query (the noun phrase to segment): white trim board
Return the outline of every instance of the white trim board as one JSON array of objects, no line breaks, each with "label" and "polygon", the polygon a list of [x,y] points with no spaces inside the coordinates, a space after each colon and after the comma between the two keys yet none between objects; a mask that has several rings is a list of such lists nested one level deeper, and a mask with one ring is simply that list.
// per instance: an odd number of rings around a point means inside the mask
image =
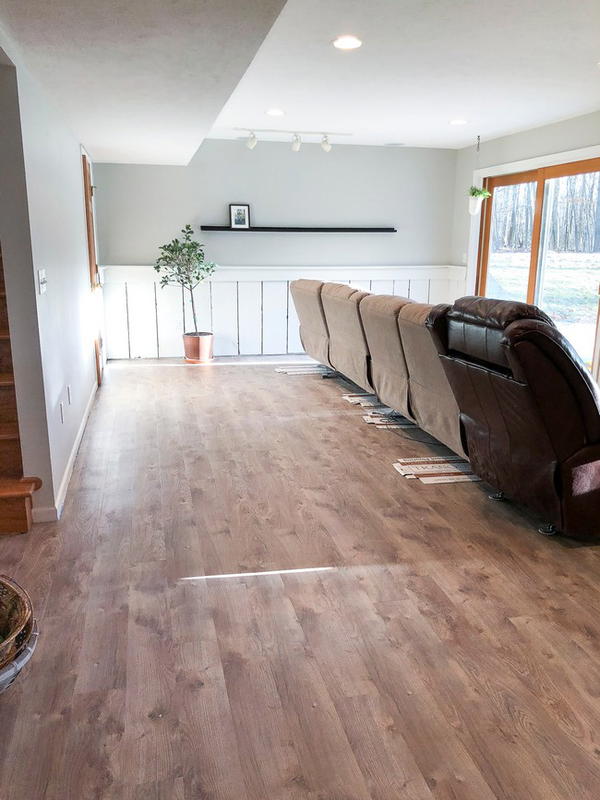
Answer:
[{"label": "white trim board", "polygon": [[[196,304],[203,327],[215,332],[214,351],[216,356],[293,354],[302,352],[298,321],[290,289],[291,282],[298,278],[311,278],[348,284],[358,289],[377,293],[408,297],[418,302],[434,304],[453,301],[464,294],[465,266],[388,266],[283,267],[279,266],[221,266],[197,291]],[[175,285],[161,289],[155,270],[150,266],[115,266],[102,267],[105,322],[106,356],[111,359],[178,357],[183,356],[181,336],[190,319],[189,299]]]},{"label": "white trim board", "polygon": [[76,436],[58,490],[55,500],[55,506],[37,507],[33,507],[32,512],[32,518],[34,523],[52,522],[59,520],[62,514],[65,500],[69,484],[80,445],[95,398],[98,387],[96,383],[94,383]]},{"label": "white trim board", "polygon": [[475,180],[481,180],[485,177],[492,177],[547,167],[600,157],[600,144],[593,146],[539,156],[477,169],[472,173]]},{"label": "white trim board", "polygon": [[[464,280],[466,269],[464,265],[370,265],[347,266],[340,265],[330,266],[244,266],[219,265],[216,271],[209,279],[209,283],[226,282],[293,280],[306,277],[318,279],[347,282],[348,278],[368,280],[379,280],[421,278],[440,278],[452,280]],[[159,280],[159,276],[151,265],[103,265],[101,269],[104,283],[115,281],[148,279]]]},{"label": "white trim board", "polygon": [[[563,164],[600,157],[600,144],[582,148],[538,156],[511,162],[480,168],[473,171],[473,185],[481,186],[484,177],[494,177]],[[474,294],[476,288],[477,262],[481,213],[470,217],[470,221],[465,288],[466,294]],[[467,211],[467,205],[468,199],[465,194],[465,214]]]}]

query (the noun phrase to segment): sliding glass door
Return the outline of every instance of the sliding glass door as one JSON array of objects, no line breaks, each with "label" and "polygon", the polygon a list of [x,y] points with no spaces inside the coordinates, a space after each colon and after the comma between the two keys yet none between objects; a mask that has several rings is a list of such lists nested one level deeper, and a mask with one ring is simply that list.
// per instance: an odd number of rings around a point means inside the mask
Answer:
[{"label": "sliding glass door", "polygon": [[537,304],[550,315],[581,356],[587,366],[591,369],[598,337],[598,291],[600,283],[600,158],[507,176],[487,179],[486,185],[493,195],[486,203],[482,223],[478,291],[482,295]]},{"label": "sliding glass door", "polygon": [[592,365],[598,310],[598,286],[600,282],[600,219],[599,184],[600,171],[549,178],[545,182],[540,253],[535,298],[535,303],[547,311],[587,364]]},{"label": "sliding glass door", "polygon": [[494,186],[487,232],[486,271],[486,294],[498,299],[526,302],[528,297],[536,201],[537,181],[529,179],[531,175],[523,174],[505,179],[496,179]]}]

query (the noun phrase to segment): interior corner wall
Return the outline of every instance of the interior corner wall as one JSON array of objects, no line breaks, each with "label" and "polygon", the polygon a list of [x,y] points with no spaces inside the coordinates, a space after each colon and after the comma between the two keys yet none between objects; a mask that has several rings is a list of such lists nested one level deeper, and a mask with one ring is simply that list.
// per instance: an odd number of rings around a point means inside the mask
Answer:
[{"label": "interior corner wall", "polygon": [[26,184],[19,109],[16,70],[4,60],[0,65],[0,240],[8,301],[9,320],[24,470],[25,474],[40,477],[44,483],[36,496],[36,502],[44,507],[51,507],[55,503],[46,416],[38,321],[37,315]]},{"label": "interior corner wall", "polygon": [[100,263],[104,265],[147,265],[155,262],[158,246],[176,236],[184,224],[228,224],[228,203],[250,203],[252,224],[259,226],[393,226],[399,231],[395,234],[357,234],[201,233],[208,257],[220,264],[237,266],[430,265],[450,263],[452,219],[449,209],[453,201],[456,154],[453,150],[336,145],[327,154],[315,143],[304,143],[299,153],[292,152],[289,143],[260,142],[251,152],[243,141],[205,140],[188,167],[95,164],[96,204]]},{"label": "interior corner wall", "polygon": [[[14,355],[18,406],[26,472],[36,474],[44,480],[44,486],[34,497],[34,508],[60,511],[74,453],[96,383],[94,345],[98,312],[90,289],[80,145],[24,68],[16,62],[17,116],[16,123],[20,123],[20,140],[13,143],[13,154],[20,152],[20,167],[13,167],[11,185],[2,186],[3,206],[19,201],[20,215],[16,227],[3,215],[3,244],[7,240],[9,321],[15,346]],[[42,296],[37,293],[37,272],[40,268],[46,271],[47,291]],[[12,156],[3,137],[0,146],[4,161]],[[46,449],[51,467],[41,463],[41,454]],[[37,384],[30,374],[37,370]],[[71,403],[66,387],[71,386]],[[18,193],[12,196],[13,185]],[[64,418],[61,422],[61,402]],[[39,381],[40,368],[43,385]]]},{"label": "interior corner wall", "polygon": [[[489,167],[546,155],[550,155],[600,144],[600,111],[481,143],[478,168]],[[476,168],[476,156],[474,146],[458,151],[456,163],[456,179],[454,195],[454,212],[452,242],[452,263],[458,265],[466,264],[470,222],[468,207],[467,192],[473,181],[473,173]]]}]

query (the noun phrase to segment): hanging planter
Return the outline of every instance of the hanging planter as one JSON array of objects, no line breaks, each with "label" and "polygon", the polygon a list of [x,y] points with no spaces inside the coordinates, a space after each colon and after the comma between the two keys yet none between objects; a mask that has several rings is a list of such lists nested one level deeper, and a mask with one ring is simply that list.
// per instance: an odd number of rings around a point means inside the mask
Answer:
[{"label": "hanging planter", "polygon": [[492,195],[487,189],[474,186],[471,186],[469,190],[469,211],[470,215],[474,216],[480,213],[483,200],[488,198]]}]

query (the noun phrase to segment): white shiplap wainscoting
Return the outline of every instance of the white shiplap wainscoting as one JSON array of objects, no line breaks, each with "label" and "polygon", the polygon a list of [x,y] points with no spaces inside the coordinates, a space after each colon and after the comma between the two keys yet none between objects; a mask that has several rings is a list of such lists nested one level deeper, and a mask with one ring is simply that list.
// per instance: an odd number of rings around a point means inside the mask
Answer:
[{"label": "white shiplap wainscoting", "polygon": [[[466,268],[457,266],[278,267],[220,267],[210,280],[202,284],[195,293],[198,322],[201,330],[213,330],[215,356],[302,353],[298,330],[298,321],[289,290],[289,283],[299,277],[347,283],[357,288],[377,293],[407,296],[416,301],[433,303],[450,302],[464,294]],[[150,266],[107,266],[102,268],[105,317],[105,351],[108,359],[179,357],[183,355],[182,332],[193,327],[189,300],[178,287],[161,288],[155,271]]]}]

